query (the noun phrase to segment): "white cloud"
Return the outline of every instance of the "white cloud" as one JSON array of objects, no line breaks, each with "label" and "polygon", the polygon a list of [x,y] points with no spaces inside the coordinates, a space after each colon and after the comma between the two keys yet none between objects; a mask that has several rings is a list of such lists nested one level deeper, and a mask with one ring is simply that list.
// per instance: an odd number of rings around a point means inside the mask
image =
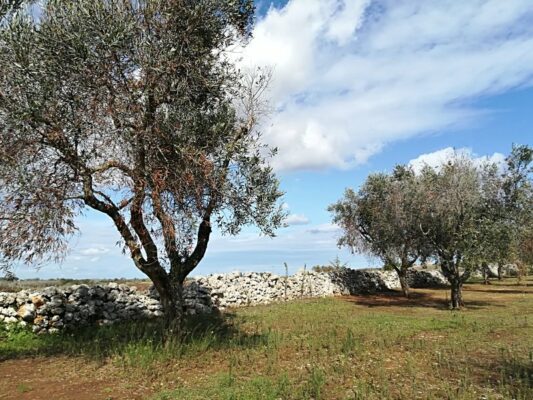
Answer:
[{"label": "white cloud", "polygon": [[284,222],[290,226],[297,225],[306,225],[311,221],[303,214],[292,214],[288,215]]},{"label": "white cloud", "polygon": [[81,255],[88,256],[93,256],[105,254],[109,252],[110,250],[109,248],[101,247],[88,247],[90,248],[85,248],[80,250],[79,252]]},{"label": "white cloud", "polygon": [[470,103],[477,97],[500,93],[519,86],[532,84],[533,78],[533,2],[529,0],[417,0],[290,0],[284,8],[271,10],[256,26],[253,40],[241,53],[243,66],[271,65],[275,70],[270,94],[277,111],[263,128],[266,140],[281,150],[273,162],[276,169],[320,168],[327,167],[346,168],[365,161],[393,141],[464,124],[485,111],[474,108]]},{"label": "white cloud", "polygon": [[313,235],[322,234],[332,234],[340,232],[340,228],[338,225],[330,223],[324,223],[326,224],[321,224],[307,230],[307,232],[313,234]]},{"label": "white cloud", "polygon": [[455,156],[462,156],[470,158],[475,162],[473,163],[480,165],[484,163],[495,163],[499,165],[503,165],[505,161],[505,156],[500,153],[495,153],[490,156],[479,156],[471,151],[469,148],[463,148],[455,149],[451,147],[448,147],[431,153],[423,154],[412,160],[408,164],[412,167],[414,171],[418,173],[426,166],[437,169],[449,160],[450,160]]}]

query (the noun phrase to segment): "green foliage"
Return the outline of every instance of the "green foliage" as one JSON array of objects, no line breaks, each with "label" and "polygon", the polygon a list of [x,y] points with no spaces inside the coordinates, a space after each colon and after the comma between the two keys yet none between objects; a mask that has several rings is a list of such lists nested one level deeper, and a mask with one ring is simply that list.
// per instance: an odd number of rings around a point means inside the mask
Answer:
[{"label": "green foliage", "polygon": [[[39,22],[23,11],[0,28],[0,153],[4,161],[0,173],[5,207],[0,210],[6,222],[0,225],[5,257],[31,262],[49,254],[56,255],[64,250],[65,239],[74,232],[73,219],[85,205],[107,214],[117,222],[124,211],[130,210],[135,214],[133,198],[148,213],[131,235],[127,235],[124,227],[118,229],[130,250],[136,236],[149,236],[140,224],[154,224],[153,236],[178,230],[182,234],[167,238],[167,253],[173,239],[176,254],[167,255],[169,259],[187,257],[198,224],[211,213],[222,230],[234,234],[245,224],[255,223],[268,235],[283,219],[274,204],[280,195],[273,172],[265,163],[264,150],[254,129],[257,120],[259,92],[267,82],[259,75],[247,80],[251,87],[244,87],[244,77],[224,56],[229,46],[243,43],[249,34],[254,10],[252,1],[209,0],[198,3],[166,1],[72,1],[45,1]],[[23,228],[19,218],[23,214],[33,224],[23,247],[17,240]],[[242,110],[233,105],[242,102]]]},{"label": "green foliage", "polygon": [[0,3],[0,23],[2,23],[5,18],[9,18],[20,9],[25,6],[30,5],[37,0],[2,0]]},{"label": "green foliage", "polygon": [[316,265],[311,268],[315,272],[334,272],[344,268],[348,268],[348,263],[346,262],[342,262],[338,255],[327,265]]},{"label": "green foliage", "polygon": [[339,240],[339,246],[347,246],[354,251],[365,253],[381,258],[385,264],[399,268],[412,265],[423,253],[423,243],[420,239],[419,228],[417,222],[418,193],[417,186],[417,180],[413,171],[406,167],[397,166],[392,174],[388,175],[383,173],[371,174],[357,193],[351,189],[347,189],[343,199],[327,208],[333,215],[333,221],[341,226],[343,234]]}]

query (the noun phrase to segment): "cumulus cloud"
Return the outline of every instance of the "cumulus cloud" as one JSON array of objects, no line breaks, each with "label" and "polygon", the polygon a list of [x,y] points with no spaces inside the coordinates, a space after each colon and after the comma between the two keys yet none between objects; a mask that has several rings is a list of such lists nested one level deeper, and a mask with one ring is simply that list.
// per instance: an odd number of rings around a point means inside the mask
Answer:
[{"label": "cumulus cloud", "polygon": [[288,215],[284,222],[290,226],[295,225],[305,225],[309,224],[310,220],[303,214],[291,214],[289,215]]},{"label": "cumulus cloud", "polygon": [[498,165],[503,166],[505,162],[505,156],[499,152],[489,156],[479,156],[470,149],[468,148],[461,148],[457,149],[450,147],[449,147],[430,153],[423,154],[412,160],[410,160],[408,164],[412,167],[415,172],[418,173],[426,166],[437,169],[449,160],[450,160],[456,156],[461,156],[469,158],[473,160],[475,164],[480,165],[487,163],[494,163]]},{"label": "cumulus cloud", "polygon": [[276,111],[263,127],[266,141],[279,148],[280,152],[273,162],[278,170],[333,167],[347,168],[365,161],[391,142],[468,123],[485,111],[472,107],[472,99],[502,92],[533,83],[533,3],[529,0],[432,0],[290,0],[283,8],[273,8],[257,23],[251,44],[237,52],[243,66],[272,66],[274,73],[270,95]]}]

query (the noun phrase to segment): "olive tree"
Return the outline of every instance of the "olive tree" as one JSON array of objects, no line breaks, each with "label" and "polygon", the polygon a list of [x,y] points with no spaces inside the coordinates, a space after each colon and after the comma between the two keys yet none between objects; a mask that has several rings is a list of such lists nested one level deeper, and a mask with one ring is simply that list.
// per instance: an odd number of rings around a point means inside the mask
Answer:
[{"label": "olive tree", "polygon": [[32,264],[63,259],[69,239],[77,230],[75,217],[88,208],[107,215],[121,236],[124,248],[137,268],[151,279],[160,296],[170,328],[178,332],[183,312],[182,284],[204,257],[214,224],[224,233],[236,234],[244,224],[256,224],[265,235],[272,235],[285,218],[277,202],[281,195],[276,177],[267,162],[273,151],[263,146],[256,127],[260,104],[258,100],[265,87],[265,78],[260,74],[246,80],[227,54],[237,45],[245,45],[253,25],[254,7],[252,0],[75,0],[47,0],[42,3],[38,18],[25,8],[4,15],[0,28],[0,253],[7,260]]},{"label": "olive tree", "polygon": [[443,273],[451,285],[451,307],[455,309],[463,307],[462,288],[464,283],[478,266],[483,264],[492,256],[505,253],[509,249],[504,245],[491,250],[491,243],[497,243],[503,236],[495,233],[503,217],[494,212],[494,205],[498,200],[496,196],[501,192],[500,181],[494,179],[497,166],[490,163],[477,163],[470,158],[456,153],[452,158],[437,168],[425,167],[420,174],[420,198],[424,200],[419,203],[420,226],[425,239],[427,248],[440,266]]},{"label": "olive tree", "polygon": [[509,249],[503,261],[509,263],[515,263],[518,269],[517,271],[519,280],[527,271],[527,265],[533,264],[533,258],[531,253],[533,233],[533,148],[526,145],[514,145],[511,153],[506,159],[506,167],[501,179],[501,200],[498,206],[501,214],[500,219],[505,228],[500,230],[506,232],[505,246]]},{"label": "olive tree", "polygon": [[477,257],[481,266],[485,283],[488,283],[488,263],[492,262],[498,264],[498,275],[501,280],[501,270],[504,264],[516,264],[519,278],[524,271],[527,260],[527,244],[533,225],[533,188],[531,175],[532,171],[533,150],[528,145],[516,145],[502,165],[492,165],[486,166],[480,171],[483,185],[482,191],[485,204],[485,210],[479,221],[478,233],[480,237]]},{"label": "olive tree", "polygon": [[384,263],[386,268],[394,269],[398,274],[404,296],[409,297],[409,287],[407,279],[408,269],[413,266],[418,259],[425,255],[424,242],[420,231],[417,211],[418,203],[417,177],[410,168],[403,166],[397,166],[392,174],[378,173],[369,175],[357,193],[352,189],[347,189],[343,198],[328,208],[333,215],[333,222],[339,225],[343,232],[338,242],[338,246],[347,246],[354,252],[364,253],[379,257]]}]

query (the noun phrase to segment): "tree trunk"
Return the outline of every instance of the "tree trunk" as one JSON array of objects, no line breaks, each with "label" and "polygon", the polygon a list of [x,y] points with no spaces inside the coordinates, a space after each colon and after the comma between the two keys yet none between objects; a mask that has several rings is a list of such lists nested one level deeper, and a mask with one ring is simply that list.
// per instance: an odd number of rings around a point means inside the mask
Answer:
[{"label": "tree trunk", "polygon": [[183,326],[182,328],[184,313],[183,288],[181,284],[172,282],[169,278],[167,281],[155,286],[159,294],[161,305],[163,306],[165,330],[168,337],[172,337],[181,336],[183,332]]},{"label": "tree trunk", "polygon": [[501,281],[503,277],[503,265],[500,263],[499,263],[497,268],[498,280]]},{"label": "tree trunk", "polygon": [[457,278],[451,281],[451,308],[454,309],[461,309],[464,305],[463,299],[462,296],[462,283],[461,279]]},{"label": "tree trunk", "polygon": [[398,269],[397,270],[397,271],[399,278],[400,283],[403,294],[406,298],[409,298],[410,292],[410,288],[407,279],[407,270],[402,268]]},{"label": "tree trunk", "polygon": [[523,277],[526,276],[527,271],[527,267],[521,261],[517,261],[515,262],[517,269],[517,285],[521,285]]},{"label": "tree trunk", "polygon": [[489,279],[489,274],[488,267],[487,263],[483,262],[481,267],[483,279],[483,283],[486,285],[490,284]]},{"label": "tree trunk", "polygon": [[441,261],[441,270],[449,282],[451,287],[451,301],[450,305],[452,309],[458,309],[463,308],[464,304],[462,296],[462,288],[463,282],[469,277],[469,273],[465,271],[462,276],[460,273],[459,266],[456,262],[448,258]]}]

